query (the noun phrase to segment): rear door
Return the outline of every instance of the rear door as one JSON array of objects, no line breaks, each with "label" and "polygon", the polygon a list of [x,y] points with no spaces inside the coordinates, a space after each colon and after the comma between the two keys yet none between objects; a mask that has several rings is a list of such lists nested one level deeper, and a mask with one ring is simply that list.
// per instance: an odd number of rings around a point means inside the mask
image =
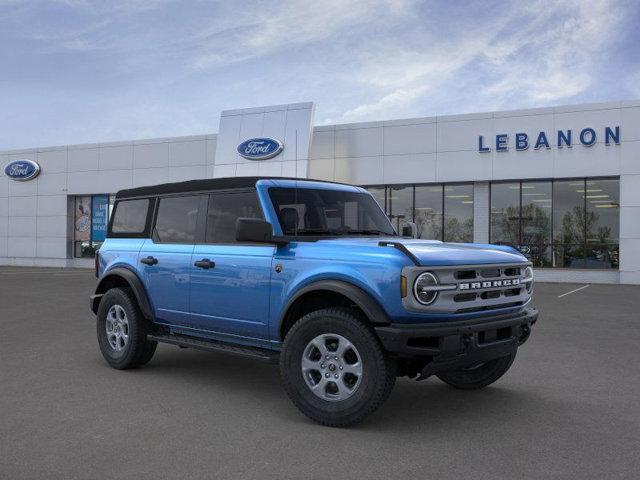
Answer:
[{"label": "rear door", "polygon": [[189,293],[191,262],[197,230],[199,212],[202,204],[206,207],[206,195],[181,195],[181,196],[160,197],[157,204],[154,226],[152,230],[152,238],[145,240],[139,255],[140,266],[149,297],[158,322],[171,325],[189,326]]},{"label": "rear door", "polygon": [[268,339],[269,302],[272,260],[275,249],[273,245],[245,243],[241,244],[235,241],[235,228],[237,217],[263,218],[256,191],[252,190],[219,192],[209,195],[204,243],[195,245],[191,261],[190,311],[193,324],[196,328],[222,334],[264,340]]}]

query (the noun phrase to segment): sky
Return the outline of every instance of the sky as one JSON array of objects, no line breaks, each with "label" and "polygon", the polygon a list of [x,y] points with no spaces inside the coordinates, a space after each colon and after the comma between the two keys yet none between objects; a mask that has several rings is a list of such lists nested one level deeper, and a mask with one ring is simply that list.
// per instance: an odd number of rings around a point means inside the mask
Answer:
[{"label": "sky", "polygon": [[0,150],[45,146],[199,134],[217,132],[220,112],[226,109],[310,101],[316,102],[315,125],[635,99],[640,99],[640,3],[636,0],[495,1],[331,0],[300,1],[78,0],[20,1],[0,0]]}]

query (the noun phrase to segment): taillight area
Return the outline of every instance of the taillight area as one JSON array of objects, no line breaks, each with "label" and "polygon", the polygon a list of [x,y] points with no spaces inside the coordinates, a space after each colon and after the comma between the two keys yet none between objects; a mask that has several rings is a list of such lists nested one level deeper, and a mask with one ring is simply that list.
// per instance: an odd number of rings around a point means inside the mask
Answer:
[{"label": "taillight area", "polygon": [[99,251],[96,251],[94,258],[94,272],[97,279],[99,276]]}]

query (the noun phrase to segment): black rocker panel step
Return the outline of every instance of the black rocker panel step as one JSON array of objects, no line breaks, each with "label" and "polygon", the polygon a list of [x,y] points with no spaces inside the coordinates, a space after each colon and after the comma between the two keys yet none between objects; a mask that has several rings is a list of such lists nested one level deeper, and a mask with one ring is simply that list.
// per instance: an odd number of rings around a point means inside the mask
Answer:
[{"label": "black rocker panel step", "polygon": [[279,353],[271,350],[254,347],[236,345],[214,340],[205,340],[184,335],[176,334],[148,334],[147,339],[155,341],[184,347],[217,352],[224,352],[274,363],[278,362]]}]

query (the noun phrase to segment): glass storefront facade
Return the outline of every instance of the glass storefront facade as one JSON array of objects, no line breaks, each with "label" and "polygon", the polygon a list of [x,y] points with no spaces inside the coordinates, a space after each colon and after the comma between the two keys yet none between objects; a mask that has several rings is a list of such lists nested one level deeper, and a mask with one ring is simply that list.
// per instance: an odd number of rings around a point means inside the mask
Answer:
[{"label": "glass storefront facade", "polygon": [[399,233],[406,222],[415,222],[417,229],[418,238],[440,240],[452,242],[473,242],[473,183],[463,184],[400,185],[396,186],[381,186],[365,187],[376,199],[390,219]]},{"label": "glass storefront facade", "polygon": [[[527,180],[491,182],[490,187],[489,243],[513,246],[522,252],[538,267],[585,269],[618,269],[619,263],[620,178],[579,178],[567,180]],[[473,183],[457,184],[365,186],[376,199],[399,232],[405,222],[415,222],[419,238],[442,240],[452,242],[473,242],[473,210],[474,202]]]},{"label": "glass storefront facade", "polygon": [[584,179],[537,181],[493,182],[490,187],[490,243],[510,245],[521,250],[537,267],[604,269],[616,269],[619,265],[619,178],[582,178]]},{"label": "glass storefront facade", "polygon": [[97,194],[93,195],[73,196],[74,216],[73,256],[77,258],[89,257],[93,257],[100,246],[106,237],[108,221],[112,212],[115,195],[107,194]]}]

